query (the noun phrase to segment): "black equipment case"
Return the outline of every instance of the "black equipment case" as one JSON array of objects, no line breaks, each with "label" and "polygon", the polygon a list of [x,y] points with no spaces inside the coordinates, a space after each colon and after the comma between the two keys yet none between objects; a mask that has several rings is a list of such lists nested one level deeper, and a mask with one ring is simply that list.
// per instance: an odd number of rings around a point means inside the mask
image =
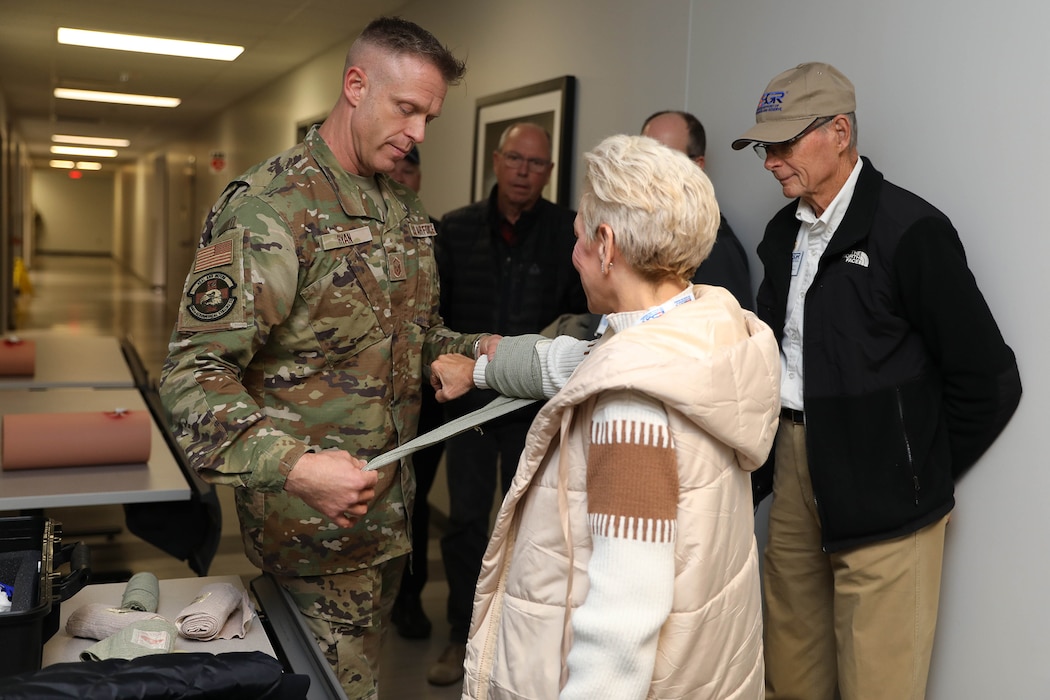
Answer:
[{"label": "black equipment case", "polygon": [[[22,515],[10,517],[0,517],[0,582],[13,586],[11,611],[0,613],[0,646],[4,651],[0,656],[0,677],[38,670],[41,666],[43,645],[58,629],[61,603],[75,594],[86,584],[90,574],[87,546],[83,543],[61,544],[61,524],[40,515]],[[68,574],[58,573],[58,569],[68,563]]]}]

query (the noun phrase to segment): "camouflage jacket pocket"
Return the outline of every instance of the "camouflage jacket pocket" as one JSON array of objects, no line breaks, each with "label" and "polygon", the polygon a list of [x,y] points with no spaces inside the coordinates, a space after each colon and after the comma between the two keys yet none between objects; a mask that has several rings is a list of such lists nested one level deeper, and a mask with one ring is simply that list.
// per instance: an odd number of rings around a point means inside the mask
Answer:
[{"label": "camouflage jacket pocket", "polygon": [[353,357],[383,339],[385,335],[371,303],[352,269],[343,261],[329,274],[302,289],[300,293],[309,310],[309,323],[330,367],[337,368],[347,359]]}]

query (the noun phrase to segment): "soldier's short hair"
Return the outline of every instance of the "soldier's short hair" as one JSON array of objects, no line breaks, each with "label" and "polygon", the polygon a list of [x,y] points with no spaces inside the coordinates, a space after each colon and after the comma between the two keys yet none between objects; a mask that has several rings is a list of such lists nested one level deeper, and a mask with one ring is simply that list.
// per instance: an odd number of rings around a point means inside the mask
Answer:
[{"label": "soldier's short hair", "polygon": [[465,63],[454,56],[450,49],[443,45],[428,31],[414,23],[399,17],[379,17],[368,24],[354,43],[362,42],[385,49],[397,54],[407,54],[416,56],[430,63],[438,69],[446,83],[450,85],[458,84],[462,79],[466,71]]}]

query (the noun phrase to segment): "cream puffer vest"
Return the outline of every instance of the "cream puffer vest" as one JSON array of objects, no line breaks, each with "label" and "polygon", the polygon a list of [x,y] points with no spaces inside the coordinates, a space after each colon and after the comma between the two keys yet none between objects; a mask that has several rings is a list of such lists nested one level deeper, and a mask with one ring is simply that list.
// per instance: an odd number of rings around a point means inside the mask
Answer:
[{"label": "cream puffer vest", "polygon": [[478,582],[467,654],[463,697],[549,700],[558,696],[571,639],[570,611],[586,599],[591,542],[586,516],[586,463],[591,417],[598,393],[627,387],[656,398],[665,405],[676,446],[680,484],[673,606],[661,632],[649,698],[758,699],[764,696],[760,588],[749,472],[762,465],[774,440],[779,411],[779,352],[772,331],[720,288],[696,286],[697,299],[647,323],[622,331],[600,343],[535,419],[511,487],[499,513]]}]

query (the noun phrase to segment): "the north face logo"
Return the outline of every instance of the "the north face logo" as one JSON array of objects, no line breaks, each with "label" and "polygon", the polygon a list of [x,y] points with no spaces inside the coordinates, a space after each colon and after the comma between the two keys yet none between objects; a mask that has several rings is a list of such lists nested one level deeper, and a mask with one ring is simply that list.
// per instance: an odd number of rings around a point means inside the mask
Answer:
[{"label": "the north face logo", "polygon": [[851,251],[845,254],[843,258],[844,262],[858,265],[867,268],[869,265],[869,259],[867,253],[863,251]]}]

